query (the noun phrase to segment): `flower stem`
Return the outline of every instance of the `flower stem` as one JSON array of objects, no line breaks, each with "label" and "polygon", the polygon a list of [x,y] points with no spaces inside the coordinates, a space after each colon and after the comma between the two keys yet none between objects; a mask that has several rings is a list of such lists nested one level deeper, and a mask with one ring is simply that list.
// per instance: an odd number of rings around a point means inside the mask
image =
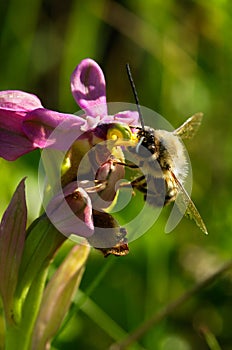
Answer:
[{"label": "flower stem", "polygon": [[37,316],[47,276],[48,267],[41,270],[36,279],[32,285],[26,299],[23,310],[23,314],[20,320],[20,324],[12,324],[6,325],[6,345],[5,350],[30,350],[31,335],[34,327],[35,320]]}]

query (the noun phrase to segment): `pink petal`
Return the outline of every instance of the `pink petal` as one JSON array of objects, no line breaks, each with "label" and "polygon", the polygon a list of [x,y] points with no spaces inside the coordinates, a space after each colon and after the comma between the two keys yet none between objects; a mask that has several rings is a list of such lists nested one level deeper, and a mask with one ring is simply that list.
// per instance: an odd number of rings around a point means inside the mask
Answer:
[{"label": "pink petal", "polygon": [[22,123],[26,113],[25,111],[16,111],[0,108],[0,130],[7,130],[12,132],[17,133],[23,134],[22,127]]},{"label": "pink petal", "polygon": [[114,120],[118,122],[119,123],[125,123],[130,126],[136,126],[140,125],[139,115],[137,111],[122,111],[124,112],[120,112],[114,115]]},{"label": "pink petal", "polygon": [[43,108],[39,108],[27,114],[27,115],[23,122],[23,129],[28,138],[32,141],[35,147],[43,148],[53,146],[58,149],[64,150],[68,150],[74,141],[80,136],[81,132],[80,127],[86,123],[86,121],[80,117],[70,114],[61,113],[49,110]]},{"label": "pink petal", "polygon": [[27,138],[22,129],[22,123],[26,112],[17,112],[12,110],[8,110],[0,108],[0,156],[7,160],[12,161],[25,154],[35,149],[31,141]]},{"label": "pink petal", "polygon": [[107,115],[106,96],[105,85],[105,80],[104,75],[100,67],[94,60],[88,58],[83,60],[76,68],[72,74],[71,79],[71,87],[73,96],[76,101],[81,108],[85,110],[87,115],[92,116],[102,116]]},{"label": "pink petal", "polygon": [[92,208],[91,201],[87,193],[81,188],[77,188],[76,182],[72,182],[66,186],[62,192],[56,195],[50,202],[46,210],[46,214],[56,228],[62,233],[67,236],[74,234],[78,236],[85,237],[89,237],[93,234],[94,226],[93,228],[92,212]]},{"label": "pink petal", "polygon": [[108,160],[101,165],[98,169],[96,173],[96,180],[103,182],[107,181],[107,186],[102,190],[98,192],[94,192],[90,194],[90,195],[94,209],[96,209],[100,211],[110,206],[115,197],[118,187],[119,181],[125,177],[125,169],[123,165],[115,164],[113,160]]},{"label": "pink petal", "polygon": [[42,107],[40,100],[34,95],[20,91],[14,90],[8,90],[6,91],[0,91],[0,156],[7,160],[12,161],[25,154],[35,149],[36,147],[27,137],[24,133],[22,128],[22,124],[24,119],[27,112],[32,110],[36,108]]},{"label": "pink petal", "polygon": [[24,136],[12,134],[11,132],[5,131],[0,130],[0,157],[1,157],[9,161],[13,161],[17,159],[17,158],[34,150],[37,147],[34,147],[32,143],[26,138]]},{"label": "pink petal", "polygon": [[15,111],[29,111],[38,108],[42,107],[41,103],[37,96],[22,91],[16,90],[8,90],[4,91],[0,91],[0,108],[2,108]]}]

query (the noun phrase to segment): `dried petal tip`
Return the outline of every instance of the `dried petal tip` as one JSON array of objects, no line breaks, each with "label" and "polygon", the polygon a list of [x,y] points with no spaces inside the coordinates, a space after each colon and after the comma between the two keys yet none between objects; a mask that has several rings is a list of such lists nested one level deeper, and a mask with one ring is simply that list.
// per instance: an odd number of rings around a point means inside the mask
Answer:
[{"label": "dried petal tip", "polygon": [[93,214],[95,230],[93,236],[87,239],[90,245],[97,249],[101,251],[105,257],[110,255],[121,256],[126,256],[129,252],[129,248],[127,242],[127,237],[126,239],[127,232],[125,228],[119,226],[118,222],[109,214],[105,212],[100,212],[96,210],[93,210]]}]

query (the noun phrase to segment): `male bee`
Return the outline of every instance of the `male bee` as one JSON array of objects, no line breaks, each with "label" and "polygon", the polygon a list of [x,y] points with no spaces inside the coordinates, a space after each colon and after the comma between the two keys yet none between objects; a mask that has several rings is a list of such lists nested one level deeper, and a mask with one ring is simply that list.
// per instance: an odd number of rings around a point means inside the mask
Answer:
[{"label": "male bee", "polygon": [[[98,170],[96,176],[93,191],[98,192],[103,199],[108,200],[113,191],[116,182],[124,168],[132,168],[135,174],[130,181],[120,184],[121,188],[128,186],[143,193],[146,201],[150,204],[156,206],[163,206],[175,201],[179,196],[178,207],[182,213],[191,217],[205,234],[207,234],[207,229],[197,209],[183,185],[187,175],[188,169],[188,165],[184,147],[180,139],[188,139],[193,137],[199,128],[203,114],[201,113],[196,113],[174,131],[158,130],[145,126],[141,123],[143,127],[131,127],[133,142],[127,141],[129,146],[124,146],[125,160],[120,160],[112,156],[102,164]],[[105,257],[111,254],[119,256],[128,254],[128,248],[126,234],[123,230],[118,228],[116,234],[112,237],[115,241],[115,243],[104,248],[99,248],[103,253]],[[99,223],[97,214],[95,216],[95,226],[106,227],[113,227],[111,218],[100,213],[99,219],[104,221]],[[127,151],[132,154],[135,162],[131,163],[126,160]],[[146,169],[146,176],[141,172]]]},{"label": "male bee", "polygon": [[[145,126],[139,129],[137,133],[138,144],[133,151],[139,160],[138,164],[138,168],[143,168],[146,162],[148,176],[142,175],[134,179],[131,183],[132,187],[145,194],[145,199],[152,204],[159,205],[166,205],[176,200],[177,196],[179,195],[184,207],[186,210],[185,214],[194,219],[196,223],[204,233],[208,233],[206,227],[197,209],[183,185],[183,183],[187,175],[187,161],[181,139],[188,139],[193,137],[199,128],[203,114],[198,112],[191,117],[177,129],[172,132],[164,130],[158,130]],[[144,148],[149,151],[144,158]],[[156,171],[157,163],[161,171]],[[164,190],[160,181],[163,180],[164,186]],[[129,164],[128,166],[135,167]]]},{"label": "male bee", "polygon": [[[132,151],[138,160],[137,165],[125,164],[132,168],[141,168],[146,167],[147,176],[142,174],[131,181],[130,185],[144,194],[146,200],[152,204],[159,205],[166,205],[176,200],[177,196],[180,196],[179,206],[181,211],[185,211],[185,215],[192,217],[196,223],[203,232],[207,234],[207,229],[197,209],[183,185],[183,183],[187,175],[187,161],[183,145],[180,139],[188,139],[193,137],[196,133],[201,123],[203,113],[197,113],[188,119],[178,128],[172,132],[164,130],[158,130],[145,126],[141,112],[137,94],[131,74],[129,66],[127,64],[127,70],[140,116],[141,128],[136,128],[135,133],[137,140],[137,144],[134,148],[130,146],[130,151]],[[183,204],[184,210],[180,204]]]},{"label": "male bee", "polygon": [[[198,112],[189,118],[178,128],[171,132],[164,130],[158,130],[144,125],[143,117],[141,112],[137,94],[128,64],[127,64],[127,71],[132,87],[141,123],[141,127],[129,127],[132,133],[131,140],[125,142],[124,152],[125,156],[125,162],[114,157],[104,163],[110,166],[111,171],[105,174],[105,182],[101,178],[99,191],[104,195],[106,191],[114,181],[110,181],[113,173],[112,170],[117,166],[121,165],[135,170],[129,182],[121,183],[120,187],[130,187],[143,193],[146,201],[150,204],[156,206],[163,206],[175,201],[178,197],[177,205],[181,212],[193,219],[202,231],[207,235],[207,229],[196,207],[190,197],[183,185],[188,173],[188,164],[185,149],[181,139],[191,139],[196,133],[201,123],[203,114]],[[134,163],[126,161],[128,150],[133,155]],[[99,168],[102,171],[104,164]],[[100,178],[97,176],[97,183]],[[143,173],[144,169],[146,174]]]}]

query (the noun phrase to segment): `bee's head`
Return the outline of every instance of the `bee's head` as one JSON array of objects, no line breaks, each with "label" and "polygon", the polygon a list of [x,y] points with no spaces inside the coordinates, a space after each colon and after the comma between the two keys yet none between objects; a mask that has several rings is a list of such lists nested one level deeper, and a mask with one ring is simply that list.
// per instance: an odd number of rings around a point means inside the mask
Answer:
[{"label": "bee's head", "polygon": [[[146,126],[143,128],[139,128],[139,130],[137,133],[137,137],[138,143],[136,147],[136,153],[137,153],[142,156],[147,157],[148,157],[156,152],[155,135],[155,130],[152,128]],[[149,153],[147,151],[148,149]]]}]

